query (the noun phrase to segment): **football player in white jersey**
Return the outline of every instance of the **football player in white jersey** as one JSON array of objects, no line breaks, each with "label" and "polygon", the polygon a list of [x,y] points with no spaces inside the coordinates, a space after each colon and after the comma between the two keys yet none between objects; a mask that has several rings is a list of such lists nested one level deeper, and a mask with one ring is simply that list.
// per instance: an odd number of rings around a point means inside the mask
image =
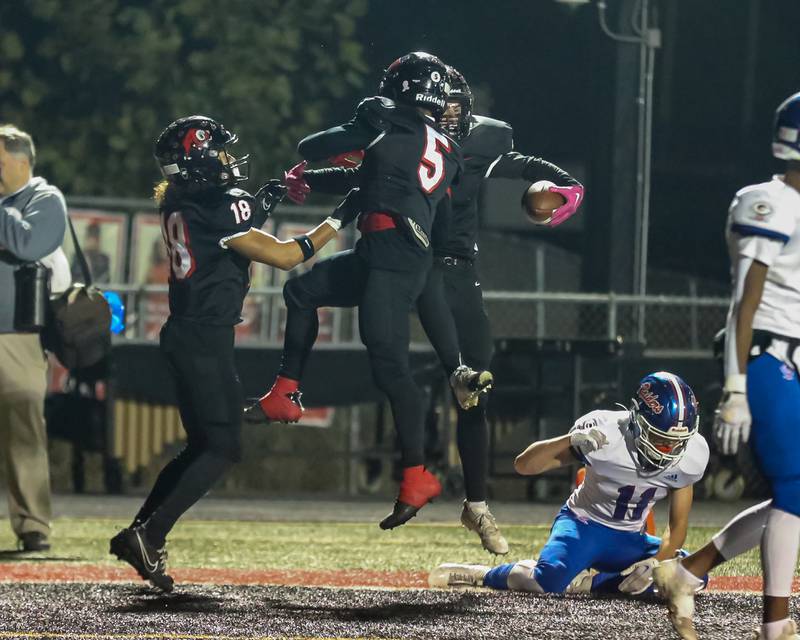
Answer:
[{"label": "football player in white jersey", "polygon": [[715,433],[725,454],[733,454],[752,435],[752,449],[761,470],[770,484],[772,499],[740,513],[702,549],[684,560],[664,563],[655,574],[656,583],[669,600],[671,621],[683,638],[697,638],[692,623],[696,577],[760,543],[764,584],[763,622],[757,637],[763,640],[800,640],[795,622],[789,618],[789,600],[800,538],[800,447],[796,446],[800,411],[800,386],[797,369],[800,341],[800,92],[783,101],[776,113],[773,141],[773,156],[787,161],[785,175],[741,189],[736,195],[730,208],[726,230],[730,257],[733,293],[726,331],[725,368],[725,392],[716,414]]},{"label": "football player in white jersey", "polygon": [[[656,371],[641,380],[630,410],[596,410],[578,419],[567,435],[533,443],[515,459],[515,468],[521,475],[536,475],[580,461],[588,466],[584,482],[573,491],[553,523],[550,535],[537,560],[527,560],[493,567],[447,563],[435,568],[428,577],[432,587],[476,586],[544,593],[581,592],[619,592],[639,595],[651,587],[653,569],[663,560],[675,557],[685,540],[695,484],[704,475],[709,456],[708,444],[698,432],[698,406],[692,389],[677,375]],[[670,495],[669,525],[662,539],[645,533],[645,521],[655,502]]]}]

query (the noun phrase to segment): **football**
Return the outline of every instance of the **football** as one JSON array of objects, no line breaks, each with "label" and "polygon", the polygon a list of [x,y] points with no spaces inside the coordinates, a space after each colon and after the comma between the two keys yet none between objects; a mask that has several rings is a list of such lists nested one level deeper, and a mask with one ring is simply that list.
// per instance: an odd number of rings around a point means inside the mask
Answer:
[{"label": "football", "polygon": [[545,223],[552,215],[553,211],[566,203],[566,198],[560,194],[548,191],[549,187],[556,185],[552,182],[547,180],[541,180],[534,183],[529,187],[524,196],[524,208],[527,215],[532,222],[540,224]]}]

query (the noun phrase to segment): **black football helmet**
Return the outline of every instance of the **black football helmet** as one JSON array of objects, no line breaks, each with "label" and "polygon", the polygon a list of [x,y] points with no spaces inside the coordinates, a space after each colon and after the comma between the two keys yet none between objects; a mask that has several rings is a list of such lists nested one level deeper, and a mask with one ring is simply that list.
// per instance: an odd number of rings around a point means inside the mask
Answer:
[{"label": "black football helmet", "polygon": [[425,52],[412,52],[394,61],[385,72],[379,88],[380,95],[387,97],[399,103],[422,107],[430,111],[437,120],[445,110],[448,91],[447,66],[438,58]]},{"label": "black football helmet", "polygon": [[455,68],[449,65],[447,66],[448,74],[449,92],[446,103],[457,103],[460,107],[460,114],[456,117],[447,117],[443,114],[439,119],[439,125],[445,132],[459,142],[470,133],[471,125],[471,120],[473,104],[473,94],[464,76]]},{"label": "black football helmet", "polygon": [[[209,186],[226,187],[247,180],[246,169],[249,155],[234,160],[227,147],[237,142],[238,137],[212,118],[198,115],[178,119],[172,123],[161,133],[156,141],[154,154],[164,177],[172,183],[196,183]],[[223,151],[225,157],[219,157]]]}]

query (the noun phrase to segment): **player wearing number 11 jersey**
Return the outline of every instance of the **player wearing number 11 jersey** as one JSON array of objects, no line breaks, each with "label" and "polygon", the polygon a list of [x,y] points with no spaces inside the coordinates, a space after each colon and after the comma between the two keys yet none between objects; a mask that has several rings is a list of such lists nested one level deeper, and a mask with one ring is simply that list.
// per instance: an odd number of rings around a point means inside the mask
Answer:
[{"label": "player wearing number 11 jersey", "polygon": [[[579,592],[619,592],[638,595],[651,587],[654,567],[681,552],[686,535],[693,494],[693,484],[702,478],[709,458],[708,444],[698,432],[698,406],[691,388],[675,374],[657,371],[641,380],[630,410],[594,411],[578,419],[568,434],[554,439],[535,442],[516,458],[515,469],[523,475],[535,475],[579,461],[587,465],[585,481],[574,490],[554,521],[549,537],[537,560],[526,560],[491,568],[478,565],[443,564],[433,570],[428,578],[432,587],[477,586],[544,593]],[[644,532],[646,518],[656,501],[670,496],[669,525],[662,539]]]},{"label": "player wearing number 11 jersey", "polygon": [[239,321],[248,284],[251,260],[288,270],[312,256],[316,250],[336,236],[337,230],[358,214],[358,193],[355,189],[327,220],[305,235],[285,242],[259,230],[286,190],[276,181],[271,181],[254,196],[234,186],[245,179],[246,158],[235,160],[228,151],[237,138],[220,123],[203,115],[179,119],[164,130],[156,142],[155,155],[165,179],[155,188],[162,229],[171,264],[169,284],[170,315],[161,332],[159,345],[176,383],[178,408],[187,437],[185,448],[161,471],[152,490],[130,526],[111,539],[110,552],[133,566],[142,577],[164,591],[172,590],[173,580],[166,572],[165,538],[181,515],[210,490],[232,464],[241,459],[241,409],[244,398],[234,362],[234,327]]}]

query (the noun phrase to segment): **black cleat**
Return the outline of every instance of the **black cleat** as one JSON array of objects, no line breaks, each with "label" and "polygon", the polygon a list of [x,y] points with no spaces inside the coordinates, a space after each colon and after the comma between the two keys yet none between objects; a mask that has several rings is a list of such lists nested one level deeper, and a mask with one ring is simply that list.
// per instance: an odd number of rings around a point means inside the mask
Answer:
[{"label": "black cleat", "polygon": [[256,398],[253,398],[243,412],[243,419],[245,423],[250,424],[259,425],[268,424],[272,422],[271,418],[264,413],[260,403],[260,399]]},{"label": "black cleat", "polygon": [[383,530],[390,530],[406,523],[418,513],[419,508],[403,502],[396,501],[392,513],[388,514],[378,525]]},{"label": "black cleat", "polygon": [[140,526],[123,529],[110,540],[110,553],[119,559],[128,563],[135,569],[142,579],[148,581],[155,587],[166,593],[173,591],[174,582],[171,576],[166,574],[167,553],[165,549],[157,549],[147,541],[145,530]]}]

